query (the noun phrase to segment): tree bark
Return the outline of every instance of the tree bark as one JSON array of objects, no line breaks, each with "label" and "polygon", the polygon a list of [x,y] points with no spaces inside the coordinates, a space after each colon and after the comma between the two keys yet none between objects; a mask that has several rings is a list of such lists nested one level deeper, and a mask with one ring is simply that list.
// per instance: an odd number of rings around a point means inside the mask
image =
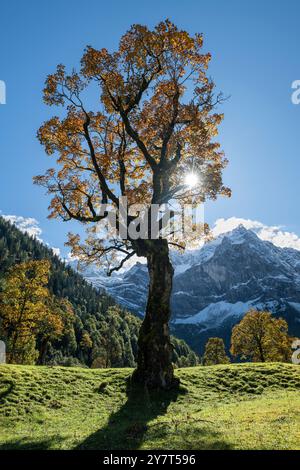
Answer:
[{"label": "tree bark", "polygon": [[259,340],[258,345],[259,353],[261,362],[265,362],[265,359],[263,350],[261,342]]},{"label": "tree bark", "polygon": [[46,356],[48,345],[49,340],[48,338],[46,339],[41,340],[41,342],[38,359],[37,362],[38,365],[44,365],[45,363]]},{"label": "tree bark", "polygon": [[149,289],[148,298],[145,316],[140,330],[138,342],[138,352],[137,367],[133,375],[133,381],[146,386],[151,389],[169,389],[178,385],[179,380],[174,378],[174,372],[172,362],[172,356],[173,348],[170,339],[169,327],[170,313],[170,299],[172,287],[173,273],[174,272],[169,257],[168,241],[161,239],[155,240],[147,241],[148,249],[147,260],[149,275]]}]

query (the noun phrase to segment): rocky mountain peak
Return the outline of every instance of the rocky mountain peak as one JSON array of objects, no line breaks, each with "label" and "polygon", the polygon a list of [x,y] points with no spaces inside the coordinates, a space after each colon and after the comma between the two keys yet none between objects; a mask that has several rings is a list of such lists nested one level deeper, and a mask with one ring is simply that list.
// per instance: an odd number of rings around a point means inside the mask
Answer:
[{"label": "rocky mountain peak", "polygon": [[[171,255],[175,272],[171,302],[173,327],[178,335],[194,346],[193,341],[203,342],[205,338],[214,335],[226,338],[233,325],[251,308],[272,310],[275,315],[285,316],[294,335],[300,335],[300,252],[289,248],[280,248],[267,241],[263,241],[252,231],[241,225],[230,232],[225,233],[198,249],[181,254],[173,251]],[[106,290],[122,305],[142,317],[146,304],[148,285],[148,272],[145,264],[138,263],[123,273],[108,279],[101,275],[86,276],[93,284]]]}]

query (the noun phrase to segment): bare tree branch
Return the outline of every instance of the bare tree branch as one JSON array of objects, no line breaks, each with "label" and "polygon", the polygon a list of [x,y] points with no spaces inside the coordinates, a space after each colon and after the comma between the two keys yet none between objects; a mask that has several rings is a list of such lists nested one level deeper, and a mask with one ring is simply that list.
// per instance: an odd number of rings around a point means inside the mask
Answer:
[{"label": "bare tree branch", "polygon": [[135,251],[134,251],[130,253],[125,257],[123,258],[119,265],[109,270],[107,273],[108,276],[111,276],[112,273],[121,269],[124,264],[135,254]]}]

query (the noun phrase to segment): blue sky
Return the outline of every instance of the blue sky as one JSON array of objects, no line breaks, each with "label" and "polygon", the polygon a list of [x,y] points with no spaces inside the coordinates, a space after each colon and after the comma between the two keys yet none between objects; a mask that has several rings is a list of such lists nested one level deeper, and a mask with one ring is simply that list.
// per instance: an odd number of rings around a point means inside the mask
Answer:
[{"label": "blue sky", "polygon": [[299,179],[300,168],[299,149],[300,107],[291,103],[291,83],[300,77],[299,30],[300,4],[298,0],[281,1],[227,0],[204,1],[200,0],[169,0],[145,2],[130,0],[125,1],[63,0],[19,2],[12,0],[1,4],[0,55],[0,79],[7,83],[7,105],[0,105],[0,151],[1,161],[0,184],[0,209],[2,213],[34,218],[38,220],[43,231],[43,239],[53,246],[62,248],[67,232],[74,228],[74,224],[46,220],[48,201],[41,188],[32,186],[32,176],[41,173],[52,164],[35,137],[37,128],[55,111],[42,103],[42,91],[45,76],[54,70],[57,63],[64,63],[69,67],[78,66],[83,49],[88,44],[98,48],[115,48],[119,38],[133,23],[141,22],[150,26],[167,17],[191,33],[203,32],[205,41],[205,49],[213,54],[210,72],[220,90],[231,97],[221,108],[225,115],[219,138],[230,164],[224,173],[224,182],[233,189],[232,199],[222,199],[206,205],[206,218],[210,224],[220,218],[237,217],[260,221],[267,225],[282,225],[288,230],[300,234],[299,203],[300,190]]}]

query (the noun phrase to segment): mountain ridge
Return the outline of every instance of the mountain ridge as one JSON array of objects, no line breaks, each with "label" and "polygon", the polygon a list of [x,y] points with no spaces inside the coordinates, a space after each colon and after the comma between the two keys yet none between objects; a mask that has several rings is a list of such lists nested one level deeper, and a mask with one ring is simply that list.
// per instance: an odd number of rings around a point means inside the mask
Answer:
[{"label": "mountain ridge", "polygon": [[[172,314],[171,323],[173,331],[180,337],[184,338],[193,347],[202,353],[205,340],[210,336],[222,336],[228,345],[231,328],[251,307],[270,310],[277,316],[283,316],[288,322],[291,334],[300,336],[300,251],[290,248],[281,248],[261,239],[253,231],[240,226],[222,235],[198,249],[181,254],[172,251],[171,256],[175,270],[171,302]],[[148,274],[146,265],[138,263],[126,271],[107,280],[102,274],[97,277],[97,272],[85,277],[96,286],[105,290],[123,306],[142,316],[146,303],[148,284]],[[196,340],[190,340],[189,333],[194,337],[197,330]],[[199,346],[195,345],[195,341],[199,341]]]}]

